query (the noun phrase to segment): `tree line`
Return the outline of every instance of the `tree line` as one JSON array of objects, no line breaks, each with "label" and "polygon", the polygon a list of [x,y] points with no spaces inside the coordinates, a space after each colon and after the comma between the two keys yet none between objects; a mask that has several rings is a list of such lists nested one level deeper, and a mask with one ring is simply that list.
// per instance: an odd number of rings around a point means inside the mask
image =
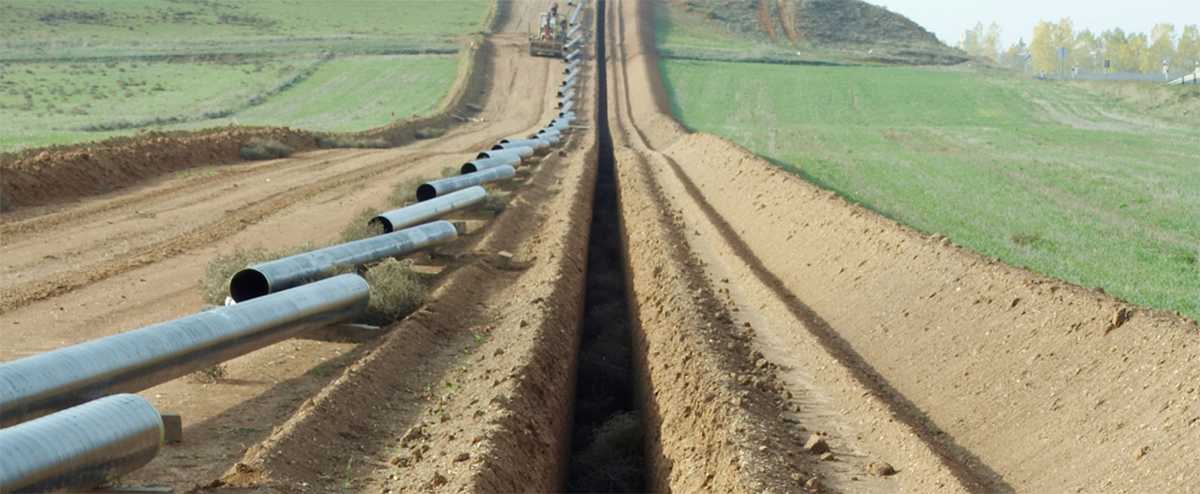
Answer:
[{"label": "tree line", "polygon": [[[1195,25],[1185,25],[1180,33],[1172,23],[1162,23],[1155,25],[1149,34],[1133,32],[1127,33],[1117,27],[1097,34],[1087,30],[1076,32],[1072,21],[1067,17],[1055,23],[1041,21],[1034,27],[1033,38],[1027,46],[1023,40],[1006,48],[1000,44],[1001,29],[994,21],[985,29],[982,22],[966,33],[958,47],[970,55],[988,59],[1002,66],[1031,73],[1053,73],[1077,71],[1081,73],[1126,72],[1159,73],[1166,69],[1173,73],[1189,73],[1200,67],[1200,29]],[[1058,53],[1059,47],[1067,50],[1067,56],[1060,61]]]}]

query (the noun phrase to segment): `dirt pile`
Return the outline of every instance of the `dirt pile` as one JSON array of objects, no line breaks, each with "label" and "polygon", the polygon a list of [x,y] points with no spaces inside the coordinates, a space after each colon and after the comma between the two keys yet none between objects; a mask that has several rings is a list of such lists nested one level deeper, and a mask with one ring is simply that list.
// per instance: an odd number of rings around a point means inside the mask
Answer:
[{"label": "dirt pile", "polygon": [[284,128],[230,128],[184,135],[149,132],[132,139],[125,138],[89,144],[43,150],[31,157],[1,164],[0,194],[7,208],[39,206],[64,202],[105,193],[162,175],[195,167],[228,164],[244,161],[238,157],[239,150],[253,138],[275,140],[288,146],[294,151],[310,150],[317,146],[312,133]]}]

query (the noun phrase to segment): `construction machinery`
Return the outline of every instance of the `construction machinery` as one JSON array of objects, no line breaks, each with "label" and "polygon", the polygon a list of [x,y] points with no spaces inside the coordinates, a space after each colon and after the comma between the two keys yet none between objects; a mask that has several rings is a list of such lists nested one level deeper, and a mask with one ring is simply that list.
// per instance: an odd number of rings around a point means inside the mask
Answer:
[{"label": "construction machinery", "polygon": [[538,31],[530,34],[530,54],[534,56],[553,57],[562,57],[563,46],[567,39],[565,21],[558,14],[558,6],[555,2],[549,7],[548,11],[539,15]]}]

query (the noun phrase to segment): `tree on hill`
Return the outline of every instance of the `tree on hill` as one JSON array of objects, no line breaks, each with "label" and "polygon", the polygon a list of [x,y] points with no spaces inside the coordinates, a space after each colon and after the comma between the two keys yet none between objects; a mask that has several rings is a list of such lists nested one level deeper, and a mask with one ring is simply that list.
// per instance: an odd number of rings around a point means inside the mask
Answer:
[{"label": "tree on hill", "polygon": [[[1030,52],[1032,56],[1032,68],[1035,73],[1051,73],[1068,72],[1074,64],[1078,55],[1076,48],[1077,42],[1073,27],[1073,22],[1067,17],[1054,24],[1041,20],[1034,28],[1034,34],[1030,44]],[[1068,51],[1066,59],[1060,60],[1058,54],[1058,48],[1066,48]]]}]

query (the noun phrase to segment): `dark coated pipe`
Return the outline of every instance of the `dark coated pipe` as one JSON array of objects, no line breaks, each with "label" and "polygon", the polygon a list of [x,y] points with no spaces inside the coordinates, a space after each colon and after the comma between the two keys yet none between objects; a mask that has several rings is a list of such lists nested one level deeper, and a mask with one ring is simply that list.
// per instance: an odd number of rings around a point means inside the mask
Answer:
[{"label": "dark coated pipe", "polygon": [[0,430],[0,492],[85,492],[148,464],[161,450],[164,436],[162,416],[148,400],[132,394],[118,394],[99,399],[43,417]]},{"label": "dark coated pipe", "polygon": [[573,80],[580,73],[580,69],[576,69],[572,71],[565,77],[560,85],[565,86]]},{"label": "dark coated pipe", "polygon": [[562,97],[565,93],[569,91],[576,86],[578,81],[573,81],[568,84],[564,86],[557,92],[557,96]]},{"label": "dark coated pipe", "polygon": [[582,36],[578,36],[580,37],[576,37],[567,43],[563,48],[565,50],[569,50],[577,44],[582,40]]},{"label": "dark coated pipe", "polygon": [[573,99],[575,95],[575,91],[570,91],[564,96],[560,100],[557,104],[557,108],[562,108]]},{"label": "dark coated pipe", "polygon": [[563,73],[565,74],[569,73],[574,69],[580,64],[582,60],[580,59],[572,62],[565,68]]},{"label": "dark coated pipe", "polygon": [[496,150],[490,150],[482,152],[477,155],[477,159],[482,158],[488,158],[507,155],[516,155],[522,158],[532,156],[534,152],[533,148],[529,146],[518,146],[520,147]]},{"label": "dark coated pipe", "polygon": [[574,101],[568,101],[562,108],[559,114],[560,117],[564,117],[568,115],[571,111],[574,104]]},{"label": "dark coated pipe", "polygon": [[466,163],[460,167],[460,174],[466,174],[481,170],[492,168],[503,165],[514,165],[521,162],[521,157],[517,155],[505,155],[492,158],[486,158],[473,160]]},{"label": "dark coated pipe", "polygon": [[449,222],[436,222],[325,248],[256,265],[238,271],[230,280],[230,295],[237,303],[281,291],[331,276],[338,266],[361,266],[388,258],[406,255],[452,240],[456,237],[456,231]]},{"label": "dark coated pipe", "polygon": [[8,426],[81,404],[108,395],[143,390],[286,339],[301,332],[350,319],[366,310],[370,286],[357,275],[344,275],[244,303],[220,307],[181,318],[47,352],[0,365],[0,425]]},{"label": "dark coated pipe", "polygon": [[492,168],[458,176],[431,181],[419,186],[417,190],[417,197],[419,201],[426,201],[445,194],[468,187],[490,182],[509,178],[515,174],[515,169],[509,165],[501,165]]},{"label": "dark coated pipe", "polygon": [[473,186],[437,197],[430,200],[421,202],[383,213],[370,220],[370,225],[380,225],[385,234],[431,221],[451,213],[473,208],[482,202],[486,197],[486,192],[482,187]]},{"label": "dark coated pipe", "polygon": [[572,62],[572,60],[579,56],[581,52],[581,49],[576,49],[564,57],[564,61],[567,62]]}]

